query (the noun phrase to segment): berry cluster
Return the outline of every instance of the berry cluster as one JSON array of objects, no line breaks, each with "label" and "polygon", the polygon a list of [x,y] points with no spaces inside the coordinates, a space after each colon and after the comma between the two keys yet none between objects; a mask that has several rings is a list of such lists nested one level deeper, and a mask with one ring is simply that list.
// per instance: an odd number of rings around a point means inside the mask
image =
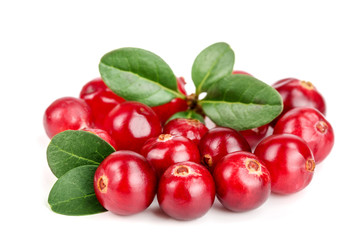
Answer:
[{"label": "berry cluster", "polygon": [[[143,211],[151,204],[156,194],[160,208],[167,214],[175,219],[190,220],[203,216],[212,206],[216,195],[224,207],[232,211],[239,212],[255,209],[264,203],[272,192],[280,194],[291,194],[304,189],[310,182],[313,176],[315,165],[323,161],[331,150],[334,143],[334,135],[331,125],[325,118],[325,100],[311,83],[292,78],[281,80],[273,85],[282,97],[284,106],[282,114],[268,124],[253,129],[238,131],[229,127],[217,126],[211,128],[197,119],[179,118],[168,120],[172,115],[186,110],[194,104],[190,95],[186,99],[176,98],[160,106],[150,107],[140,102],[126,101],[107,87],[100,77],[86,84],[81,91],[80,98],[67,97],[56,100],[46,110],[44,116],[44,125],[47,135],[51,138],[57,134],[66,130],[82,130],[95,134],[110,144],[116,151],[105,158],[96,169],[94,180],[94,191],[99,202],[106,209],[119,215],[129,215]],[[177,78],[178,89],[186,96],[184,78]],[[250,75],[242,71],[234,71],[233,74]],[[204,116],[203,112],[195,106],[199,113]]]}]

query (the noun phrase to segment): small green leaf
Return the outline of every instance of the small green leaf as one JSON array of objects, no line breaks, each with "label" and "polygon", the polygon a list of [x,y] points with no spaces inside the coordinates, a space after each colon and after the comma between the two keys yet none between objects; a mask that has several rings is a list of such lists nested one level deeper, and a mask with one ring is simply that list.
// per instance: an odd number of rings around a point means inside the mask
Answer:
[{"label": "small green leaf", "polygon": [[54,175],[59,178],[68,171],[76,167],[84,165],[98,165],[110,154],[116,150],[108,143],[93,133],[81,131],[68,130],[55,135],[52,139],[47,149],[47,158],[49,166]]},{"label": "small green leaf", "polygon": [[48,202],[52,210],[57,213],[67,215],[85,215],[98,213],[106,211],[101,205],[97,199],[95,194],[93,182],[94,180],[94,176],[97,166],[88,165],[86,166],[81,166],[73,169],[69,171],[57,180],[51,190],[48,198]]},{"label": "small green leaf", "polygon": [[282,99],[278,92],[274,88],[251,76],[238,74],[234,75],[231,75],[217,82],[209,89],[206,97],[199,102],[208,117],[218,125],[233,128],[237,130],[241,130],[250,129],[261,126],[270,122],[281,113],[283,107],[282,103]]},{"label": "small green leaf", "polygon": [[201,115],[196,113],[197,112],[191,111],[181,111],[183,112],[178,112],[171,116],[167,121],[168,122],[174,119],[180,118],[193,119],[199,120],[200,122],[204,124],[204,119]]},{"label": "small green leaf", "polygon": [[108,87],[117,94],[127,100],[141,102],[150,106],[157,106],[168,102],[177,97],[180,98],[186,98],[183,94],[179,92],[175,75],[167,64],[158,56],[146,50],[135,48],[120,48],[104,55],[101,60],[99,65],[99,69],[102,77]]},{"label": "small green leaf", "polygon": [[233,51],[228,44],[221,42],[212,45],[203,50],[196,58],[193,64],[192,69],[192,78],[195,84],[196,88],[196,93],[199,94],[208,90],[210,86],[219,80],[231,74],[234,64],[235,56]]}]

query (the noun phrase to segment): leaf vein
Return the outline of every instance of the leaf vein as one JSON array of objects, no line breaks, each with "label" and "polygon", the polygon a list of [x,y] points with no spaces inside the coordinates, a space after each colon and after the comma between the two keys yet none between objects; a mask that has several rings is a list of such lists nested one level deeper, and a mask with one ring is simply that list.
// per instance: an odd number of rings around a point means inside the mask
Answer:
[{"label": "leaf vein", "polygon": [[80,199],[84,199],[86,198],[95,196],[95,193],[90,193],[92,194],[88,194],[83,196],[72,198],[65,200],[60,201],[55,203],[49,203],[51,207],[53,207],[61,204],[68,203],[75,200]]},{"label": "leaf vein", "polygon": [[198,89],[199,92],[201,92],[201,89],[204,83],[209,77],[210,76],[212,71],[219,62],[221,58],[225,55],[230,48],[228,47],[229,48],[225,50],[216,60],[217,61],[214,61],[213,65],[212,65],[207,73],[200,83]]},{"label": "leaf vein", "polygon": [[[83,160],[94,164],[99,165],[99,163],[91,159],[90,159],[83,157],[77,155],[72,152],[68,152],[59,147],[58,145],[54,144],[54,145],[58,150],[59,151],[71,156],[72,157],[78,158]],[[70,158],[71,157],[67,158],[70,159]]]},{"label": "leaf vein", "polygon": [[[110,68],[112,68],[118,71],[130,73],[137,76],[138,78],[142,79],[147,82],[158,85],[161,89],[163,89],[168,92],[169,92],[177,97],[184,99],[185,97],[184,95],[175,91],[171,89],[166,87],[159,83],[151,80],[147,78],[143,77],[136,73],[129,71],[125,71],[127,70],[120,69],[114,66],[103,64],[106,66]],[[131,85],[130,83],[129,85]]]},{"label": "leaf vein", "polygon": [[220,101],[212,100],[203,100],[199,102],[201,103],[200,104],[208,103],[217,104],[237,104],[248,105],[265,106],[281,106],[281,104],[261,104],[251,103],[235,102]]}]

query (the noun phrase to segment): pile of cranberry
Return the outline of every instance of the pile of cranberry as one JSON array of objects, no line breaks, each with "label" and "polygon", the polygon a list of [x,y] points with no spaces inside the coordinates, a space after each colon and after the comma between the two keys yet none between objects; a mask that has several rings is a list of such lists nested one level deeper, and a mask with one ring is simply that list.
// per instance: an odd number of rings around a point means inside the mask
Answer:
[{"label": "pile of cranberry", "polygon": [[[143,211],[151,204],[156,194],[161,209],[174,219],[189,220],[203,216],[212,206],[216,195],[223,206],[231,211],[240,212],[257,208],[267,200],[271,192],[279,194],[291,194],[304,189],[310,182],[313,176],[315,166],[324,160],[334,145],[334,134],[331,126],[325,118],[325,100],[311,83],[292,78],[280,80],[273,85],[283,98],[284,109],[281,115],[271,123],[251,130],[239,131],[225,127],[205,125],[198,120],[179,118],[167,121],[175,113],[188,110],[187,100],[177,98],[166,104],[150,108],[142,103],[127,101],[115,94],[99,78],[89,82],[83,87],[79,98],[67,97],[56,100],[47,109],[44,116],[44,125],[47,135],[51,138],[56,134],[65,130],[83,130],[96,134],[114,147],[117,151],[109,155],[97,168],[94,178],[94,190],[99,201],[105,209],[120,215],[129,215]],[[186,95],[183,78],[177,78],[179,91]],[[238,71],[233,74],[247,74],[244,72]]]}]

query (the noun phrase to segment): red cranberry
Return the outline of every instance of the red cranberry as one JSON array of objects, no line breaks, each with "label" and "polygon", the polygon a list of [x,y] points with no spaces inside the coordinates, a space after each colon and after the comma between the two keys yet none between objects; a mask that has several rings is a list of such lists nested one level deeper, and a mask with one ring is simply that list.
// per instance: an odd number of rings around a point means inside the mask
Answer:
[{"label": "red cranberry", "polygon": [[317,110],[313,108],[304,108],[295,108],[289,111],[279,119],[274,129],[274,134],[278,134],[287,133],[299,136],[306,141],[313,153],[317,164],[323,161],[330,152],[334,144],[334,135],[332,127],[329,122],[325,119],[324,115]]},{"label": "red cranberry", "polygon": [[267,124],[256,128],[242,131],[240,131],[241,135],[245,138],[253,150],[259,142],[265,137],[267,133],[269,128],[269,124]]},{"label": "red cranberry", "polygon": [[76,98],[70,97],[63,97],[53,102],[46,110],[43,119],[43,123],[46,132],[50,139],[55,135],[63,131],[68,130],[78,130],[92,125],[91,115],[91,111],[89,107],[84,100]]},{"label": "red cranberry", "polygon": [[176,163],[188,161],[200,163],[200,157],[198,149],[195,143],[186,138],[182,136],[174,136],[170,134],[162,134],[157,138],[153,138],[147,141],[143,147],[141,153],[155,170],[159,178],[167,168],[172,165]]},{"label": "red cranberry", "polygon": [[105,130],[112,136],[116,143],[118,150],[131,150],[139,153],[144,143],[149,139],[157,136],[161,134],[162,128],[159,119],[151,108],[141,103],[129,101],[122,103],[114,108],[109,114],[105,120]]},{"label": "red cranberry", "polygon": [[186,111],[188,107],[186,100],[179,98],[175,98],[168,103],[161,105],[153,107],[152,108],[159,118],[162,124],[164,125],[169,118],[177,112]]},{"label": "red cranberry", "polygon": [[155,173],[151,167],[146,161],[143,156],[131,151],[119,151],[111,154],[100,164],[95,173],[94,180],[94,186],[96,197],[104,208],[114,213],[122,215],[131,215],[145,210],[153,201],[156,191],[156,178]]},{"label": "red cranberry", "polygon": [[244,71],[240,70],[235,70],[231,73],[234,74],[240,74],[252,76],[252,75]]},{"label": "red cranberry", "polygon": [[200,141],[202,137],[208,130],[208,128],[198,120],[194,119],[187,119],[177,118],[179,119],[174,119],[170,121],[164,126],[164,131],[162,132],[169,134],[177,136],[183,136],[193,141],[194,143],[199,144]]},{"label": "red cranberry", "polygon": [[95,95],[102,91],[106,89],[107,87],[103,81],[102,78],[97,78],[95,79],[94,79],[84,85],[80,93],[80,98],[85,100],[85,102],[91,101],[94,96]]},{"label": "red cranberry", "polygon": [[116,149],[116,144],[114,140],[112,138],[107,132],[101,129],[89,128],[85,128],[81,130],[92,133],[103,139],[105,141],[111,145]]},{"label": "red cranberry", "polygon": [[321,94],[317,90],[312,83],[306,81],[302,81],[294,78],[287,78],[276,82],[273,86],[280,94],[283,100],[284,108],[283,113],[285,113],[291,109],[297,107],[312,107],[317,109],[325,115],[326,110],[326,106],[325,101]]},{"label": "red cranberry", "polygon": [[202,163],[208,167],[212,171],[217,163],[226,155],[229,153],[237,151],[246,151],[251,152],[250,146],[242,135],[233,129],[229,128],[221,127],[216,127],[209,130],[202,138],[199,144],[200,155]]},{"label": "red cranberry", "polygon": [[270,174],[267,169],[254,154],[248,152],[240,151],[238,152],[234,152],[227,155],[217,164],[214,170],[213,175],[216,187],[216,193],[219,200],[226,209],[237,212],[249,210],[256,208],[263,204],[267,199],[271,191],[271,185]]},{"label": "red cranberry", "polygon": [[203,216],[211,207],[214,201],[215,195],[215,187],[213,179],[211,175],[207,169],[199,164],[191,162],[183,162],[170,166],[165,172],[160,179],[157,194],[157,198],[161,209],[167,214],[175,219],[184,220],[191,220]]},{"label": "red cranberry", "polygon": [[184,78],[182,77],[178,77],[177,80],[177,86],[179,90],[182,94],[187,95],[185,88],[186,83]]},{"label": "red cranberry", "polygon": [[283,194],[288,194],[298,192],[307,186],[310,182],[313,176],[313,172],[315,167],[315,163],[313,155],[310,149],[304,140],[294,135],[286,134],[280,135],[273,135],[266,138],[259,143],[255,150],[255,155],[262,161],[269,171],[271,176],[271,190],[276,193]]},{"label": "red cranberry", "polygon": [[106,117],[113,108],[126,100],[117,95],[108,88],[100,77],[87,83],[82,89],[80,93],[80,98],[84,99],[85,101],[90,107],[92,111],[93,120],[96,127],[103,129],[104,127],[104,121]]}]

